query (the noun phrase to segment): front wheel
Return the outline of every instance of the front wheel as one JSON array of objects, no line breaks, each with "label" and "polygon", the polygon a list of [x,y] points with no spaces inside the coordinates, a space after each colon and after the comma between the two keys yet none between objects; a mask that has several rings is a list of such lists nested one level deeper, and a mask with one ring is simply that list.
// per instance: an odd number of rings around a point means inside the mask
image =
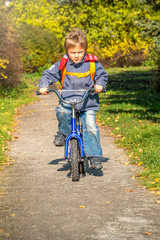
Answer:
[{"label": "front wheel", "polygon": [[78,143],[77,139],[72,139],[70,140],[71,150],[71,171],[72,181],[79,181],[79,154]]}]

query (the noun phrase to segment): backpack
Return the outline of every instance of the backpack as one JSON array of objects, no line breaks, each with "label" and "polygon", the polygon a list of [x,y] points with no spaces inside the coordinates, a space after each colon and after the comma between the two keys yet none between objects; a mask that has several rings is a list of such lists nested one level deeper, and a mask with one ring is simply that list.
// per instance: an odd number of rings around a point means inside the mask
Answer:
[{"label": "backpack", "polygon": [[61,78],[60,82],[61,84],[61,88],[60,86],[61,90],[63,88],[64,78],[65,80],[65,75],[77,76],[75,77],[80,78],[85,77],[89,75],[90,75],[92,80],[93,80],[94,83],[94,79],[96,75],[97,67],[96,61],[98,61],[98,58],[97,57],[93,55],[87,54],[85,58],[85,62],[88,61],[90,62],[90,70],[84,73],[80,73],[66,72],[66,64],[68,61],[68,56],[66,55],[64,55],[62,59],[60,61],[59,70]]}]

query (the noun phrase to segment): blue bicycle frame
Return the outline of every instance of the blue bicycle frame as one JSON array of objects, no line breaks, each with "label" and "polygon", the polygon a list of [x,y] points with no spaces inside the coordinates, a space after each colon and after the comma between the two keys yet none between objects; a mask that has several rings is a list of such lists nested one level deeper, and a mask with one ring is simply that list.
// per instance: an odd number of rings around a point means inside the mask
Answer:
[{"label": "blue bicycle frame", "polygon": [[76,138],[78,140],[79,146],[79,150],[81,159],[84,158],[85,155],[84,150],[83,144],[82,135],[80,132],[80,128],[79,119],[76,123],[75,105],[72,105],[72,116],[71,125],[72,129],[71,130],[71,134],[69,134],[65,141],[65,158],[68,158],[68,152],[69,140],[72,138]]},{"label": "blue bicycle frame", "polygon": [[[80,126],[79,121],[78,119],[76,124],[76,116],[75,109],[75,105],[84,101],[89,93],[92,92],[92,93],[96,91],[95,90],[94,88],[89,88],[91,89],[87,89],[84,95],[79,101],[75,99],[73,100],[64,100],[56,89],[50,89],[49,92],[50,92],[54,91],[57,95],[61,102],[65,103],[66,104],[70,104],[72,107],[72,112],[71,129],[71,134],[68,135],[65,141],[65,158],[69,159],[68,147],[69,149],[69,142],[71,138],[76,138],[78,140],[79,150],[80,158],[83,159],[85,155],[84,150],[82,136],[80,129]],[[72,92],[75,91],[81,91],[81,90],[71,90]],[[37,90],[36,94],[38,95],[40,94]],[[67,91],[71,91],[69,90],[64,90]],[[62,89],[61,91],[63,91]]]}]

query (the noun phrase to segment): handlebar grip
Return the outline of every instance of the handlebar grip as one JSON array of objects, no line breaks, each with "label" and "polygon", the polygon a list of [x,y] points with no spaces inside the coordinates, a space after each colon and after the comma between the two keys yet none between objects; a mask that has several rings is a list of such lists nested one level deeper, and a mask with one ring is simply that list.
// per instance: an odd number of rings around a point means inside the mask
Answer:
[{"label": "handlebar grip", "polygon": [[91,88],[90,91],[90,93],[95,93],[95,88]]},{"label": "handlebar grip", "polygon": [[103,88],[102,93],[105,93],[106,92],[106,88],[107,87]]}]

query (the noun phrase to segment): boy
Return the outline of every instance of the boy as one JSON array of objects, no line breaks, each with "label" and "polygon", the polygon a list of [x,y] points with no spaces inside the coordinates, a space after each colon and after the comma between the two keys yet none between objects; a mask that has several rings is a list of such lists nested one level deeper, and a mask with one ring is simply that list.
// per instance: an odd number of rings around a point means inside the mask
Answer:
[{"label": "boy", "polygon": [[[86,54],[87,48],[88,47],[86,35],[79,29],[73,29],[65,38],[65,42],[64,46],[66,51],[66,53],[62,59],[58,62],[51,66],[49,70],[44,70],[39,86],[39,92],[42,94],[47,94],[48,89],[49,85],[55,83],[56,81],[60,81],[62,90],[77,90],[77,96],[78,100],[83,96],[84,92],[78,91],[80,89],[86,89],[90,88],[94,86],[96,92],[92,94],[90,93],[84,102],[76,105],[76,109],[81,111],[80,113],[83,135],[83,139],[85,152],[86,156],[92,159],[92,167],[96,169],[102,168],[102,151],[100,143],[99,129],[96,123],[96,113],[99,109],[99,100],[98,93],[105,89],[106,84],[108,80],[108,77],[106,72],[102,65],[99,63],[97,57],[92,55]],[[57,118],[59,122],[58,126],[59,130],[55,136],[54,143],[56,146],[60,146],[64,145],[65,138],[71,131],[71,107],[68,105],[60,102],[59,106],[56,109]],[[69,99],[76,98],[70,92],[64,91],[62,97],[65,99]]]}]

